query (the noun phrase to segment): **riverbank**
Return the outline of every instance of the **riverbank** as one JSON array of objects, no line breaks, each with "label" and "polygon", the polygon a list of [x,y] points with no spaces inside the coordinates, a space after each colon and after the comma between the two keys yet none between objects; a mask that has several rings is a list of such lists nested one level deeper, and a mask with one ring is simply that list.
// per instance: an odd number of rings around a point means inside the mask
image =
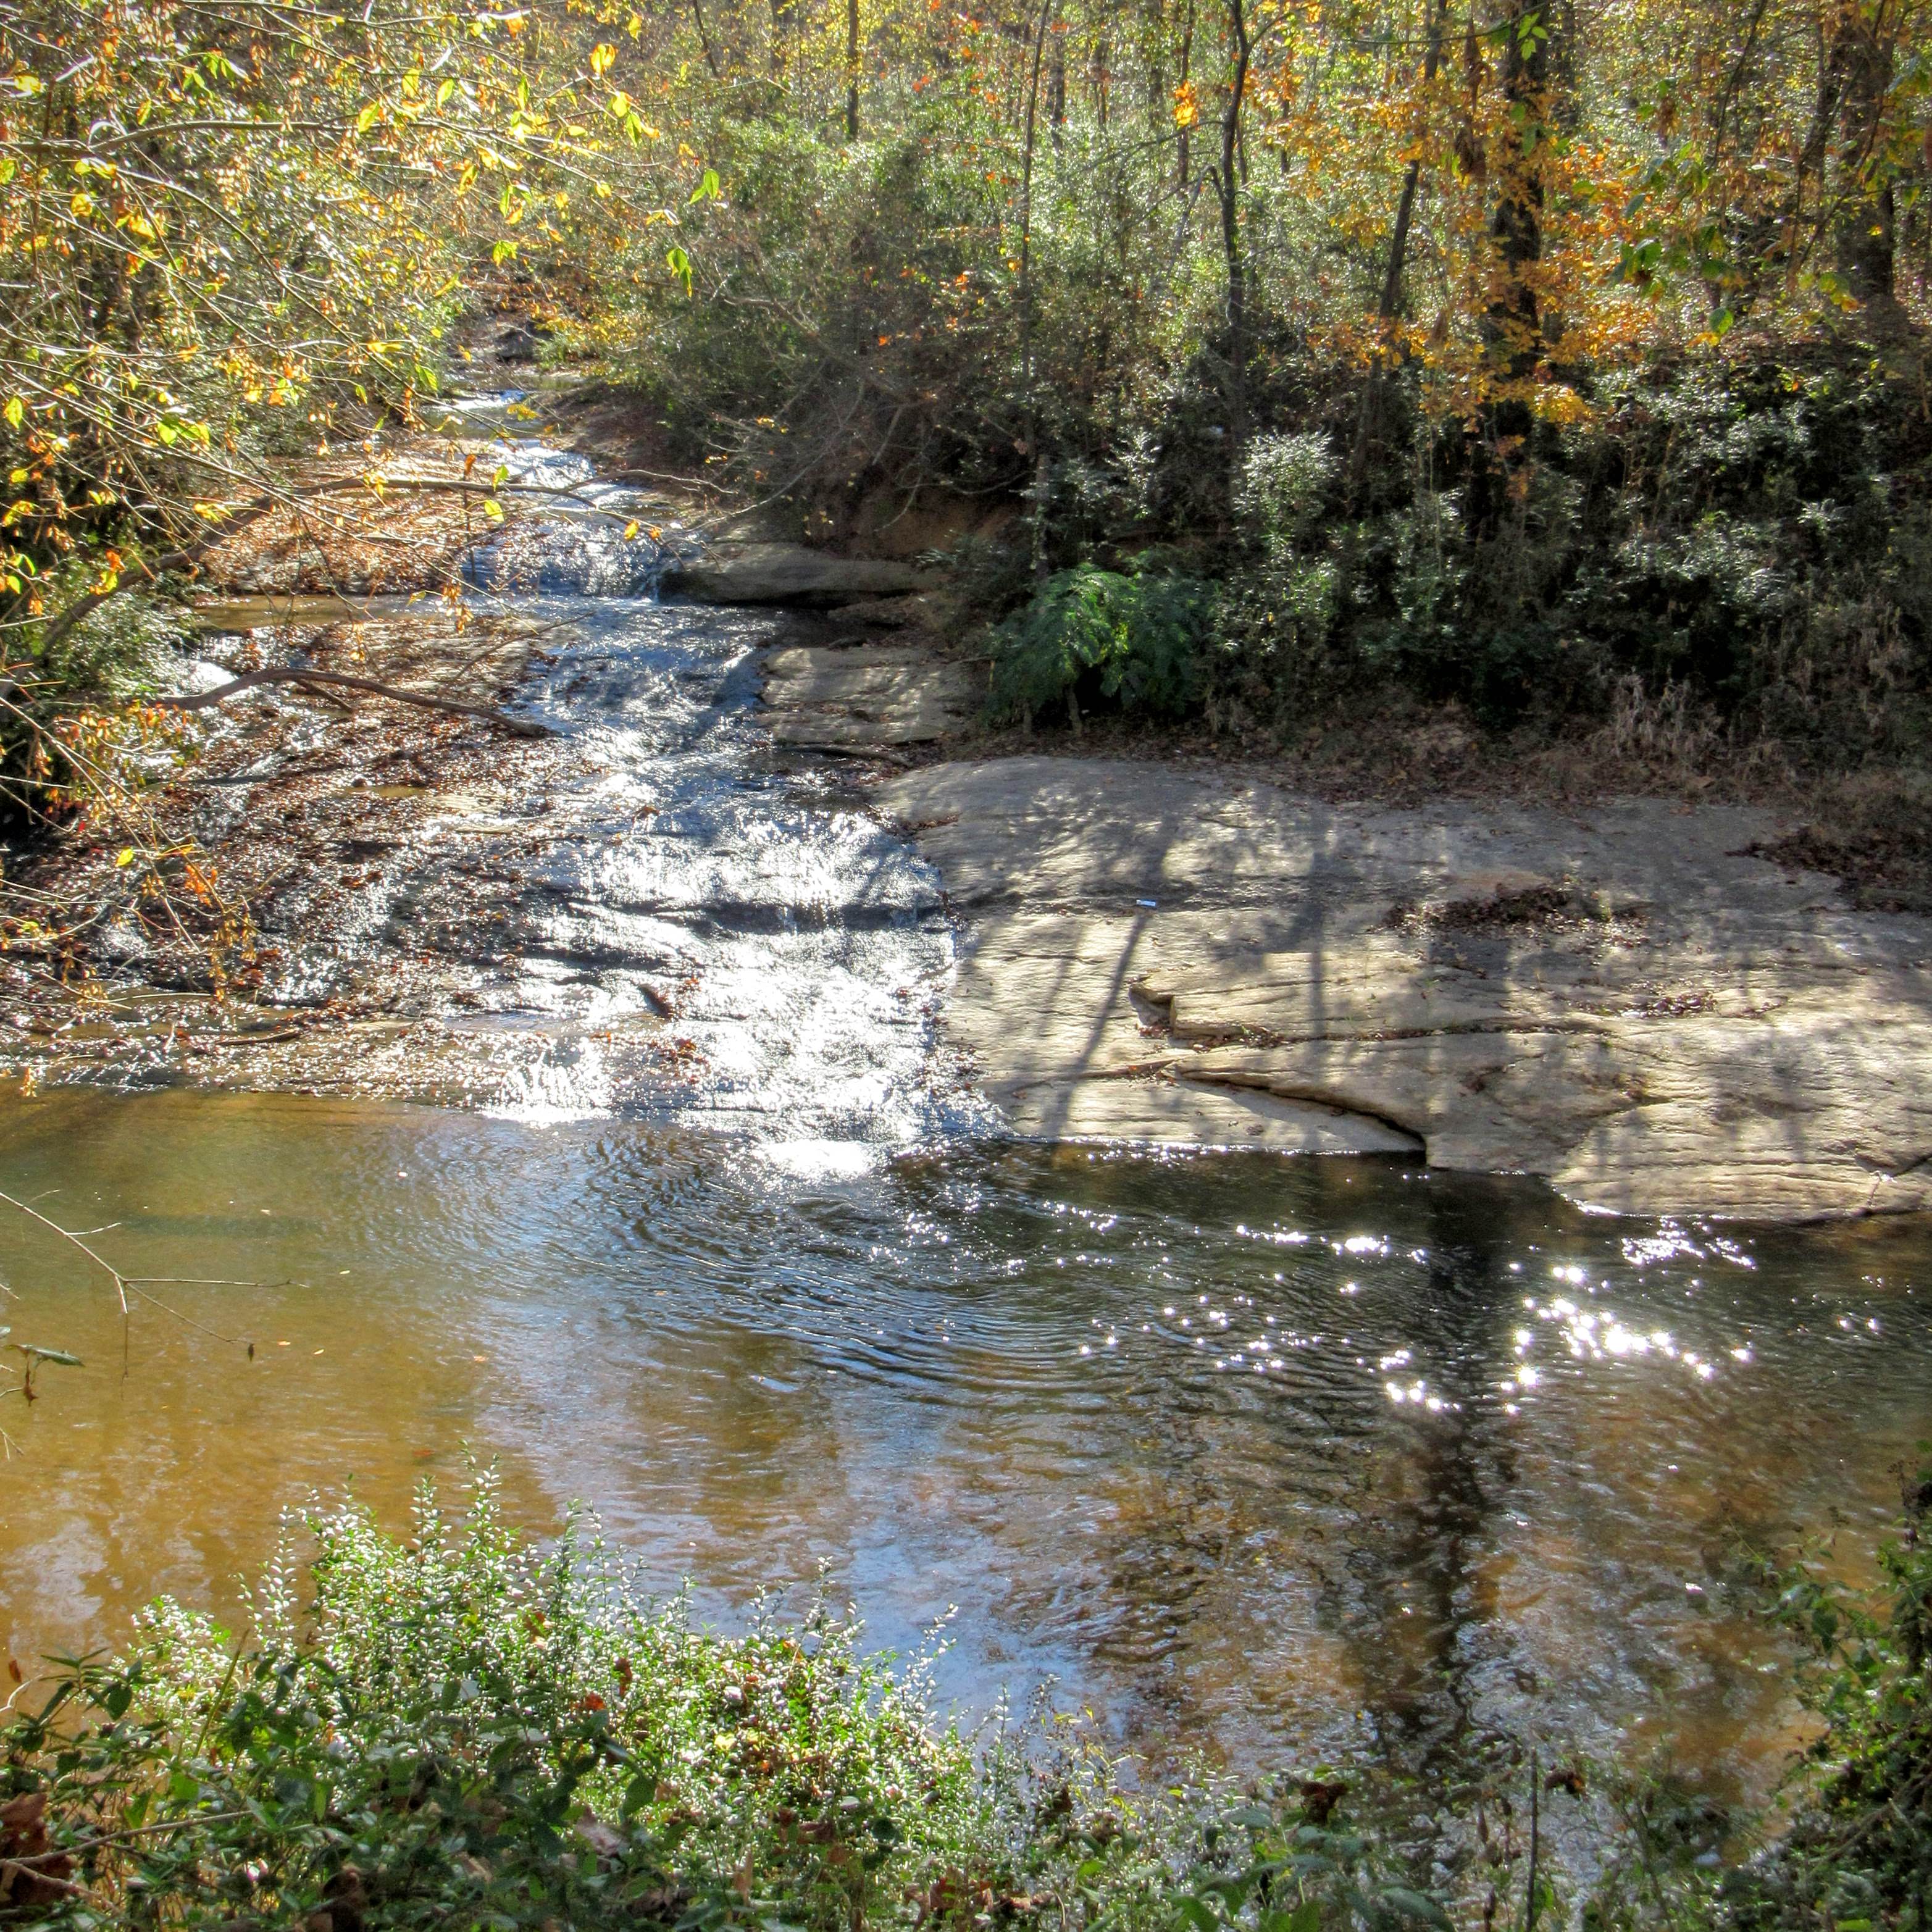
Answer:
[{"label": "riverbank", "polygon": [[1783,1220],[1932,1208],[1932,920],[1868,904],[1856,874],[1826,873],[1834,844],[1769,807],[1664,797],[1410,796],[1399,804],[1291,788],[1232,761],[1004,752],[988,758],[969,724],[927,712],[926,694],[970,673],[914,638],[890,651],[836,647],[785,652],[766,686],[778,730],[898,767],[872,794],[939,872],[961,936],[961,966],[942,1021],[945,1036],[1015,1131],[1030,1138],[1318,1153],[1405,1153],[1462,1172],[1538,1174],[1580,1205],[1617,1213]]},{"label": "riverbank", "polygon": [[1408,810],[1327,803],[1226,772],[1036,756],[939,765],[890,779],[876,794],[940,871],[962,931],[962,964],[944,1024],[1018,1132],[1038,1136],[1261,1147],[1288,1152],[1409,1152],[1463,1172],[1538,1173],[1582,1205],[1624,1213],[1780,1219],[1932,1207],[1932,923],[1847,909],[1837,881],[1770,858],[1780,828],[1761,811],[1618,800],[1574,809],[1446,802]]},{"label": "riverbank", "polygon": [[1793,1766],[1783,1832],[1748,1856],[1769,1820],[1725,1804],[1663,1766],[1638,1773],[1498,1736],[1468,1750],[1452,1784],[1402,1780],[1383,1764],[1300,1760],[1245,1784],[1190,1758],[1148,1780],[1114,1760],[1086,1720],[1001,1721],[966,1734],[934,1707],[928,1653],[902,1666],[861,1653],[858,1625],[823,1604],[801,1625],[765,1616],[738,1638],[694,1628],[686,1604],[644,1602],[576,1534],[541,1552],[507,1526],[487,1478],[456,1518],[424,1498],[407,1540],[388,1538],[364,1510],[308,1512],[305,1574],[290,1547],[267,1575],[242,1637],[168,1599],[149,1608],[125,1653],[35,1673],[0,1709],[0,1911],[10,1922],[76,1928],[148,1923],[363,1932],[452,1921],[506,1928],[902,1925],[1142,1932],[1392,1932],[1392,1928],[1556,1924],[1774,1932],[1831,1920],[1924,1932],[1924,1869],[1913,1802],[1925,1776],[1924,1498],[1906,1495],[1904,1539],[1881,1546],[1882,1588],[1852,1596],[1804,1568],[1760,1576],[1786,1592],[1780,1618],[1801,1633],[1819,1742]]}]

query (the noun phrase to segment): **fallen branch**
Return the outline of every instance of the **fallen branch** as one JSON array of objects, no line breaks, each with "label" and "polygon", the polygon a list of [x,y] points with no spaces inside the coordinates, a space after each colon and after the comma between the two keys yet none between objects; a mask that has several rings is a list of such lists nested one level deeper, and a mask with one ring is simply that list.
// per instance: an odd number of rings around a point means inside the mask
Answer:
[{"label": "fallen branch", "polygon": [[128,1300],[130,1293],[218,1340],[245,1346],[250,1359],[254,1359],[254,1343],[246,1338],[226,1335],[180,1312],[148,1292],[143,1284],[230,1286],[256,1288],[259,1283],[214,1278],[129,1276],[116,1268],[74,1232],[66,1228],[28,1203],[0,1191],[0,1204],[14,1209],[66,1242],[108,1276],[115,1287],[124,1320],[131,1316]]},{"label": "fallen branch", "polygon": [[494,707],[464,703],[346,674],[292,667],[252,670],[208,692],[153,700],[157,706],[187,712],[206,709],[251,688],[272,683],[344,687],[429,710],[480,718],[522,738],[542,738],[553,735],[550,728],[535,719],[514,716]]},{"label": "fallen branch", "polygon": [[279,487],[240,504],[222,505],[216,523],[182,548],[149,558],[136,557],[104,588],[88,592],[50,621],[40,640],[40,653],[43,662],[76,626],[110,596],[137,582],[154,583],[167,572],[194,567],[207,552],[256,518],[279,507],[294,511],[305,500],[345,492],[365,491],[380,502],[388,491],[431,491],[488,498],[509,495],[573,499],[586,512],[621,523],[630,521],[628,512],[604,508],[582,497],[586,484],[546,484],[506,479],[501,485],[464,479],[407,476],[392,478],[366,472]]}]

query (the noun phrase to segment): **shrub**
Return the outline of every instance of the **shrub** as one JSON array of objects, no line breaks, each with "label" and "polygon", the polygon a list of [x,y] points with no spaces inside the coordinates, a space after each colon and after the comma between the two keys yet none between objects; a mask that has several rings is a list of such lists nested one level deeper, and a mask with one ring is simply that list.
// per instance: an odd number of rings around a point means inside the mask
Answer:
[{"label": "shrub", "polygon": [[1082,692],[1118,704],[1123,710],[1168,718],[1183,714],[1198,700],[1202,680],[1202,656],[1213,609],[1213,593],[1207,585],[1190,577],[1156,570],[1128,575],[1084,562],[1050,575],[1026,607],[994,628],[994,708],[1000,716],[1028,715]]},{"label": "shrub", "polygon": [[[82,796],[105,804],[140,782],[150,766],[164,764],[168,722],[141,711],[136,701],[154,690],[181,628],[178,619],[157,600],[136,592],[124,592],[100,604],[48,651],[40,646],[37,628],[28,629],[10,652],[0,655],[0,828],[20,820],[42,822],[58,817]],[[80,596],[88,586],[88,574],[76,566],[61,574],[48,598],[57,609]]]},{"label": "shrub", "polygon": [[1320,434],[1267,434],[1255,438],[1244,454],[1234,494],[1234,507],[1254,540],[1265,546],[1294,545],[1306,538],[1320,518],[1339,468],[1326,436]]},{"label": "shrub", "polygon": [[[1242,1793],[1202,1773],[1152,1790],[1134,1785],[1076,1726],[993,1724],[976,1744],[933,1715],[929,1657],[900,1672],[860,1654],[856,1626],[821,1606],[796,1624],[761,1610],[740,1637],[696,1629],[685,1603],[641,1604],[582,1534],[541,1552],[507,1530],[487,1478],[462,1520],[445,1519],[425,1491],[411,1538],[392,1540],[352,1508],[310,1520],[316,1550],[304,1581],[286,1550],[257,1592],[250,1644],[164,1600],[143,1616],[128,1656],[62,1664],[44,1699],[0,1724],[0,1924],[351,1932],[432,1926],[832,1932],[896,1924],[944,1932],[1448,1932],[1442,1906],[1402,1880],[1413,1806],[1389,1780],[1283,1774]],[[1480,1782],[1450,1785],[1437,1820],[1445,1842],[1467,1840],[1469,1918],[1506,1931],[1561,1924],[1567,1910],[1507,1823],[1526,1768],[1540,1793],[1572,1792],[1600,1880],[1580,1910],[1587,1932],[1924,1932],[1932,1879],[1932,1550],[1923,1538],[1932,1479],[1909,1489],[1904,1537],[1883,1546],[1876,1590],[1848,1590],[1825,1558],[1758,1568],[1772,1611],[1807,1652],[1799,1688],[1820,1727],[1792,1770],[1787,1835],[1750,1852],[1749,1823],[1673,1778],[1502,1755]]]},{"label": "shrub", "polygon": [[1214,1932],[1240,1922],[1261,1932],[1391,1932],[1406,1917],[1441,1918],[1434,1904],[1387,1881],[1371,1847],[1330,1814],[1340,1787],[1297,1783],[1246,1801],[1205,1779],[1146,1793],[1121,1785],[1107,1759],[1061,1726],[1024,1734],[998,1725],[978,1748],[932,1716],[926,1662],[898,1673],[858,1652],[856,1627],[821,1608],[796,1626],[762,1615],[738,1638],[697,1630],[681,1600],[651,1607],[630,1597],[592,1542],[573,1534],[544,1555],[507,1531],[486,1479],[464,1521],[445,1520],[425,1493],[412,1538],[392,1541],[353,1508],[316,1517],[307,1597],[286,1553],[258,1594],[252,1645],[164,1600],[143,1617],[128,1658],[66,1664],[41,1707],[0,1727],[0,1918],[71,1928],[158,1925],[376,1932],[403,1928],[754,1928],[782,1932],[848,1932],[868,1924]]}]

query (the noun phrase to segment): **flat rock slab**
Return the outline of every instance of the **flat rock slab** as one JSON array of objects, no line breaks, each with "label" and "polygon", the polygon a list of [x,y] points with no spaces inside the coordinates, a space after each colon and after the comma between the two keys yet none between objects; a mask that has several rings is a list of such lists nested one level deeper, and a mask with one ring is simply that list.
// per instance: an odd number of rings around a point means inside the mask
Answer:
[{"label": "flat rock slab", "polygon": [[916,644],[794,647],[775,652],[766,660],[764,698],[774,741],[793,746],[851,751],[933,742],[957,734],[971,721],[982,699],[984,677],[973,665],[939,659]]},{"label": "flat rock slab", "polygon": [[936,766],[892,780],[881,796],[938,868],[964,929],[962,964],[945,1024],[1017,1131],[1027,1135],[1324,1151],[1411,1151],[1444,1168],[1539,1174],[1583,1204],[1635,1214],[1703,1213],[1770,1220],[1932,1208],[1932,922],[1846,909],[1834,880],[1750,856],[1778,828],[1766,813],[1618,800],[1578,809],[1447,803],[1422,811],[1338,806],[1231,776],[1137,763],[1038,758]]},{"label": "flat rock slab", "polygon": [[867,600],[899,597],[928,587],[929,578],[905,562],[842,557],[797,544],[766,542],[725,548],[676,567],[667,578],[668,586],[697,601],[719,604],[774,604],[822,608],[838,608]]}]

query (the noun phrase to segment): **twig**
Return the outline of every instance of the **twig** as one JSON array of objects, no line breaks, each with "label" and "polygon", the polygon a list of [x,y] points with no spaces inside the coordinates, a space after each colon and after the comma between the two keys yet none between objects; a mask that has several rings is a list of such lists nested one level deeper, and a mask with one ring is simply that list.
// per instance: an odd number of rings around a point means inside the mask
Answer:
[{"label": "twig", "polygon": [[238,1810],[196,1815],[184,1819],[160,1820],[52,1847],[45,1852],[9,1858],[0,1868],[27,1868],[140,1837],[164,1832],[184,1830],[196,1826],[232,1822],[254,1815],[245,1810]]},{"label": "twig", "polygon": [[254,1344],[249,1339],[224,1334],[170,1306],[147,1292],[141,1283],[256,1286],[256,1283],[212,1278],[128,1276],[118,1270],[72,1231],[67,1230],[25,1202],[0,1191],[0,1203],[8,1204],[67,1241],[108,1275],[114,1284],[124,1319],[130,1315],[128,1298],[130,1293],[172,1316],[177,1320],[222,1341],[246,1346],[252,1358]]},{"label": "twig", "polygon": [[128,1312],[126,1278],[77,1236],[15,1197],[0,1191],[0,1202],[10,1206],[70,1244],[110,1277],[116,1287],[121,1310],[124,1317]]},{"label": "twig", "polygon": [[329,686],[353,689],[428,710],[477,717],[494,723],[518,737],[541,738],[554,735],[550,728],[536,720],[513,716],[493,707],[464,703],[351,674],[306,668],[284,668],[253,670],[212,691],[153,700],[157,706],[185,712],[202,710],[250,688],[272,683]]}]

